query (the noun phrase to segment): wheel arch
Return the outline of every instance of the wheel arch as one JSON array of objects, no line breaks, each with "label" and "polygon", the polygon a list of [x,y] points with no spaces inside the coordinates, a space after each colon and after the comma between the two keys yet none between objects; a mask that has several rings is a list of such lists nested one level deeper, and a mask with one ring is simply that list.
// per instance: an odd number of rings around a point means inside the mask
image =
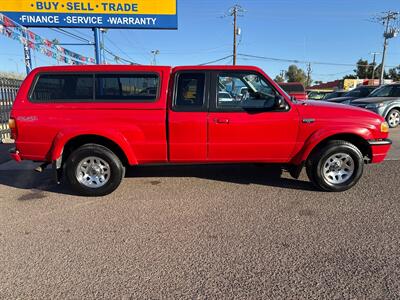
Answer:
[{"label": "wheel arch", "polygon": [[296,165],[300,165],[305,162],[309,158],[312,153],[325,146],[329,142],[333,140],[341,140],[346,141],[356,146],[360,150],[364,157],[372,160],[372,149],[367,140],[373,138],[363,130],[361,133],[349,132],[337,132],[333,133],[317,134],[313,135],[305,144],[302,149],[294,159],[293,162]]},{"label": "wheel arch", "polygon": [[322,148],[323,147],[331,141],[336,140],[340,140],[348,142],[352,144],[358,148],[363,155],[363,157],[367,157],[368,159],[372,159],[372,150],[367,140],[360,136],[356,134],[352,133],[341,133],[339,134],[335,134],[328,137],[322,140],[318,143],[312,149],[309,153],[307,157],[307,160],[314,151],[316,151]]},{"label": "wheel arch", "polygon": [[400,111],[400,103],[395,103],[397,104],[393,105],[386,109],[384,117],[386,119],[389,113],[394,109]]},{"label": "wheel arch", "polygon": [[119,158],[124,165],[136,165],[138,163],[131,147],[126,140],[121,136],[115,134],[111,135],[107,135],[95,133],[72,133],[68,134],[64,133],[60,133],[54,141],[51,154],[51,161],[58,161],[62,158],[62,162],[66,161],[69,155],[76,149],[86,144],[98,144],[106,147],[115,153]]}]

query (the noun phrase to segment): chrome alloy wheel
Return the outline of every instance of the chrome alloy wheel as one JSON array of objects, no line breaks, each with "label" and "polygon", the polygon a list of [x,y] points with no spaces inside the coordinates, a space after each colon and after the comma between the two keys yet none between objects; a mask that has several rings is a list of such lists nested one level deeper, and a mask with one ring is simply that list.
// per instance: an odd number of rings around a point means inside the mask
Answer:
[{"label": "chrome alloy wheel", "polygon": [[92,188],[99,188],[105,185],[110,179],[111,171],[109,164],[105,161],[98,157],[92,156],[84,159],[78,164],[75,175],[78,182],[87,187]]},{"label": "chrome alloy wheel", "polygon": [[399,125],[400,121],[400,113],[398,111],[394,111],[391,113],[390,114],[388,118],[388,122],[391,128],[397,127]]},{"label": "chrome alloy wheel", "polygon": [[335,185],[344,183],[350,179],[354,172],[355,164],[353,158],[349,155],[345,153],[338,153],[333,155],[326,159],[323,165],[323,176],[326,181],[331,184]]}]

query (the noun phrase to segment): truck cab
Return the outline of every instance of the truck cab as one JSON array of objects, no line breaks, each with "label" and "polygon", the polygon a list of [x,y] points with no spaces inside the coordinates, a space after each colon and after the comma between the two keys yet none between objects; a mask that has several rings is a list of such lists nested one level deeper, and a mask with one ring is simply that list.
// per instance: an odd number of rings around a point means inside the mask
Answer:
[{"label": "truck cab", "polygon": [[60,182],[66,179],[79,194],[93,196],[105,195],[115,190],[122,180],[126,167],[145,164],[252,163],[269,163],[280,164],[296,178],[305,165],[309,178],[317,188],[327,191],[342,191],[352,187],[360,179],[365,163],[382,161],[390,147],[387,124],[380,116],[366,110],[342,105],[290,99],[275,82],[259,68],[251,66],[185,66],[181,67],[153,66],[71,66],[38,68],[27,77],[20,89],[11,114],[10,127],[16,142],[16,147],[11,154],[16,161],[31,160],[43,162],[43,166],[51,164]]}]

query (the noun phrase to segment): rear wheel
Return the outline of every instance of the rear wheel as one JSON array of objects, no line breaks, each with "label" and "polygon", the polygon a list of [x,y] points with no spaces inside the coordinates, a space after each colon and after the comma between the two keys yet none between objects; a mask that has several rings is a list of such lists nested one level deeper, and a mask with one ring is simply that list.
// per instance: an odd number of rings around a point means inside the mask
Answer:
[{"label": "rear wheel", "polygon": [[118,157],[110,150],[102,145],[92,144],[87,144],[75,150],[69,157],[66,164],[66,173],[68,182],[71,186],[78,194],[88,196],[102,196],[112,193],[119,185],[124,175],[124,167]]},{"label": "rear wheel", "polygon": [[312,183],[321,190],[334,192],[338,192],[347,190],[354,186],[362,176],[364,163],[363,156],[359,149],[351,143],[344,141],[330,141],[328,144],[312,153],[306,164],[307,175]]},{"label": "rear wheel", "polygon": [[390,128],[395,128],[399,126],[400,122],[400,111],[396,109],[392,109],[388,114],[386,118],[387,123],[388,123]]}]

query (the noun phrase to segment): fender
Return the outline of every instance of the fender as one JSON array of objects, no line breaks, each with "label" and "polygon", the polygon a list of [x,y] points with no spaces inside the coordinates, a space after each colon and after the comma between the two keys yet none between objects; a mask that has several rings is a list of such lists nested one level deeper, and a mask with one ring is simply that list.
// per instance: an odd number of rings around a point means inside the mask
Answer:
[{"label": "fender", "polygon": [[318,144],[327,139],[333,136],[338,135],[354,135],[366,140],[373,139],[372,133],[366,128],[342,127],[341,126],[339,131],[337,128],[333,129],[324,129],[318,130],[311,135],[305,142],[303,146],[298,153],[294,155],[294,157],[291,162],[292,164],[297,165],[301,165],[305,161],[306,161],[308,157],[312,151]]},{"label": "fender", "polygon": [[137,165],[138,163],[136,157],[132,148],[129,144],[125,137],[118,131],[111,129],[101,129],[101,131],[96,129],[91,130],[86,128],[85,129],[77,128],[69,128],[59,132],[54,139],[52,147],[50,151],[50,156],[52,161],[57,161],[61,157],[64,148],[67,143],[72,139],[79,136],[86,135],[93,135],[105,138],[117,144],[125,154],[127,158],[130,165]]},{"label": "fender", "polygon": [[392,109],[395,109],[400,110],[400,102],[396,102],[391,104],[387,107],[386,108],[383,114],[383,117],[386,119],[389,113]]}]

